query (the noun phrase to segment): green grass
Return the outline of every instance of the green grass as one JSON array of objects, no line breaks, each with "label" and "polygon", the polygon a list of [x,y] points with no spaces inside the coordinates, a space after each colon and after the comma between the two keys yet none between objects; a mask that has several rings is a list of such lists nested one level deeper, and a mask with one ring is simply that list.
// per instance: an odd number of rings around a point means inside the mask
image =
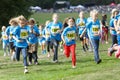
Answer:
[{"label": "green grass", "polygon": [[[40,46],[39,49],[39,54],[38,52],[39,60],[39,65],[32,65],[28,67],[29,71],[29,73],[28,74],[24,74],[23,71],[24,70],[22,56],[20,62],[14,62],[10,61],[10,57],[3,57],[3,52],[1,48],[0,49],[0,80],[119,80],[120,76],[119,77],[120,72],[119,68],[120,64],[120,60],[115,58],[114,55],[112,57],[108,57],[107,54],[107,49],[111,44],[111,38],[109,38],[109,44],[101,44],[100,42],[100,49],[99,47],[100,56],[102,60],[102,63],[98,64],[97,65],[94,61],[94,57],[93,53],[87,52],[88,53],[83,53],[82,51],[82,47],[80,46],[80,42],[78,39],[77,44],[76,51],[77,63],[77,67],[74,69],[72,69],[71,61],[71,57],[67,58],[60,52],[59,53],[59,63],[52,63],[52,57],[48,58],[47,59],[47,54],[44,55],[40,53]],[[50,21],[51,17],[51,14],[46,13],[42,13],[40,14],[35,14],[31,16],[35,18],[35,19],[41,21],[39,22],[44,23],[48,18]],[[64,19],[61,19],[71,15],[77,17],[77,13],[72,13],[74,14],[60,14],[61,21]],[[45,19],[44,17],[45,15]]]}]

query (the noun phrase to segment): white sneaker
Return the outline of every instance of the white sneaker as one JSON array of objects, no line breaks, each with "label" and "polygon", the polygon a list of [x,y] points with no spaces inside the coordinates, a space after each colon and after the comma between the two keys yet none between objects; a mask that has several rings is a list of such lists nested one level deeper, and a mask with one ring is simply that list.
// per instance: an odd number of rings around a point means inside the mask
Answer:
[{"label": "white sneaker", "polygon": [[28,69],[24,69],[24,74],[28,73]]},{"label": "white sneaker", "polygon": [[52,56],[48,53],[47,57],[48,57]]},{"label": "white sneaker", "polygon": [[4,56],[6,56],[6,53],[4,53]]},{"label": "white sneaker", "polygon": [[106,43],[107,44],[108,44],[107,40]]},{"label": "white sneaker", "polygon": [[53,61],[53,63],[58,63],[58,60],[54,60],[56,61]]},{"label": "white sneaker", "polygon": [[64,49],[60,49],[61,53],[63,50]]},{"label": "white sneaker", "polygon": [[29,65],[32,65],[32,62],[29,62]]},{"label": "white sneaker", "polygon": [[72,66],[72,68],[76,68],[76,66]]}]

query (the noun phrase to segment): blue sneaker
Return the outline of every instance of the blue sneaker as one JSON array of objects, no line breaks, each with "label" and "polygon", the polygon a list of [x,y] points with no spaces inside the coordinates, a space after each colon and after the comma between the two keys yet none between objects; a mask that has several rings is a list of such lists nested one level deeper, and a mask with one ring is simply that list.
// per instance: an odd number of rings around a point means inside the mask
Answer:
[{"label": "blue sneaker", "polygon": [[44,50],[42,50],[42,54],[44,54]]},{"label": "blue sneaker", "polygon": [[44,54],[46,54],[46,50],[42,50],[44,51]]}]

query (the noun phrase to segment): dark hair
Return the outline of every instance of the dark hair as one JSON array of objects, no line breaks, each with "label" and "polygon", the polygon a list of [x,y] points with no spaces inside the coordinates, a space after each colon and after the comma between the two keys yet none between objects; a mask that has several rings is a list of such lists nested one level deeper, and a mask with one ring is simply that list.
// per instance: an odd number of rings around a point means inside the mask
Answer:
[{"label": "dark hair", "polygon": [[75,24],[75,20],[74,17],[69,17],[68,20],[71,19],[74,21]]},{"label": "dark hair", "polygon": [[106,14],[102,14],[102,19],[106,19],[107,17],[107,15]]}]

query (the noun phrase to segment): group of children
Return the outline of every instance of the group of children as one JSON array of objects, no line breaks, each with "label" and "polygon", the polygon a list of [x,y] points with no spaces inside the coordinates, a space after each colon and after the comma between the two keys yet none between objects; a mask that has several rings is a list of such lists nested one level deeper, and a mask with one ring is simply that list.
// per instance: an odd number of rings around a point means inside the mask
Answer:
[{"label": "group of children", "polygon": [[[20,59],[20,54],[21,52],[23,56],[24,68],[25,66],[24,73],[27,73],[28,71],[27,67],[28,65],[27,58],[28,56],[29,64],[30,66],[32,63],[32,58],[34,59],[34,63],[37,64],[38,64],[38,54],[37,56],[38,50],[38,44],[40,44],[42,49],[41,50],[42,53],[44,54],[48,53],[48,57],[52,56],[51,55],[50,52],[51,50],[54,54],[53,55],[53,62],[56,63],[58,62],[58,51],[59,45],[63,46],[64,49],[63,52],[67,58],[68,57],[69,57],[71,52],[72,60],[72,68],[76,68],[76,39],[78,36],[82,44],[83,51],[85,52],[90,49],[94,52],[94,59],[97,65],[98,64],[103,60],[100,59],[99,52],[99,48],[100,34],[102,31],[107,31],[107,32],[105,32],[106,36],[106,43],[108,43],[108,34],[107,36],[108,30],[108,27],[106,26],[106,15],[104,15],[105,19],[104,18],[101,22],[98,18],[98,11],[96,10],[92,10],[90,13],[90,17],[86,19],[84,16],[84,12],[82,10],[79,14],[79,18],[75,21],[76,20],[72,17],[66,18],[64,22],[62,24],[58,19],[59,17],[57,13],[54,13],[52,17],[52,21],[46,21],[45,26],[45,27],[42,25],[37,26],[34,18],[30,18],[28,21],[24,16],[15,17],[17,18],[12,18],[9,23],[11,25],[6,28],[4,25],[2,28],[2,35],[3,45],[4,55],[5,57],[7,53],[6,51],[6,47],[8,47],[8,55],[12,54],[11,57],[12,60],[16,60],[19,61]],[[116,32],[115,33],[115,28],[113,25],[116,20],[115,18],[115,15],[112,16],[110,23],[110,31],[112,35],[112,48],[114,44],[118,42],[119,44],[119,41],[116,41],[120,39],[118,36],[118,38],[116,37],[117,33],[119,35],[119,29],[117,29],[118,32]],[[105,30],[101,27],[105,27],[106,28]],[[118,22],[120,22],[119,20],[118,18]],[[111,51],[114,49],[113,47]],[[113,13],[115,11],[114,9]],[[111,54],[110,51],[109,54]],[[61,45],[60,43],[61,41]],[[89,44],[89,48],[88,46]]]}]

